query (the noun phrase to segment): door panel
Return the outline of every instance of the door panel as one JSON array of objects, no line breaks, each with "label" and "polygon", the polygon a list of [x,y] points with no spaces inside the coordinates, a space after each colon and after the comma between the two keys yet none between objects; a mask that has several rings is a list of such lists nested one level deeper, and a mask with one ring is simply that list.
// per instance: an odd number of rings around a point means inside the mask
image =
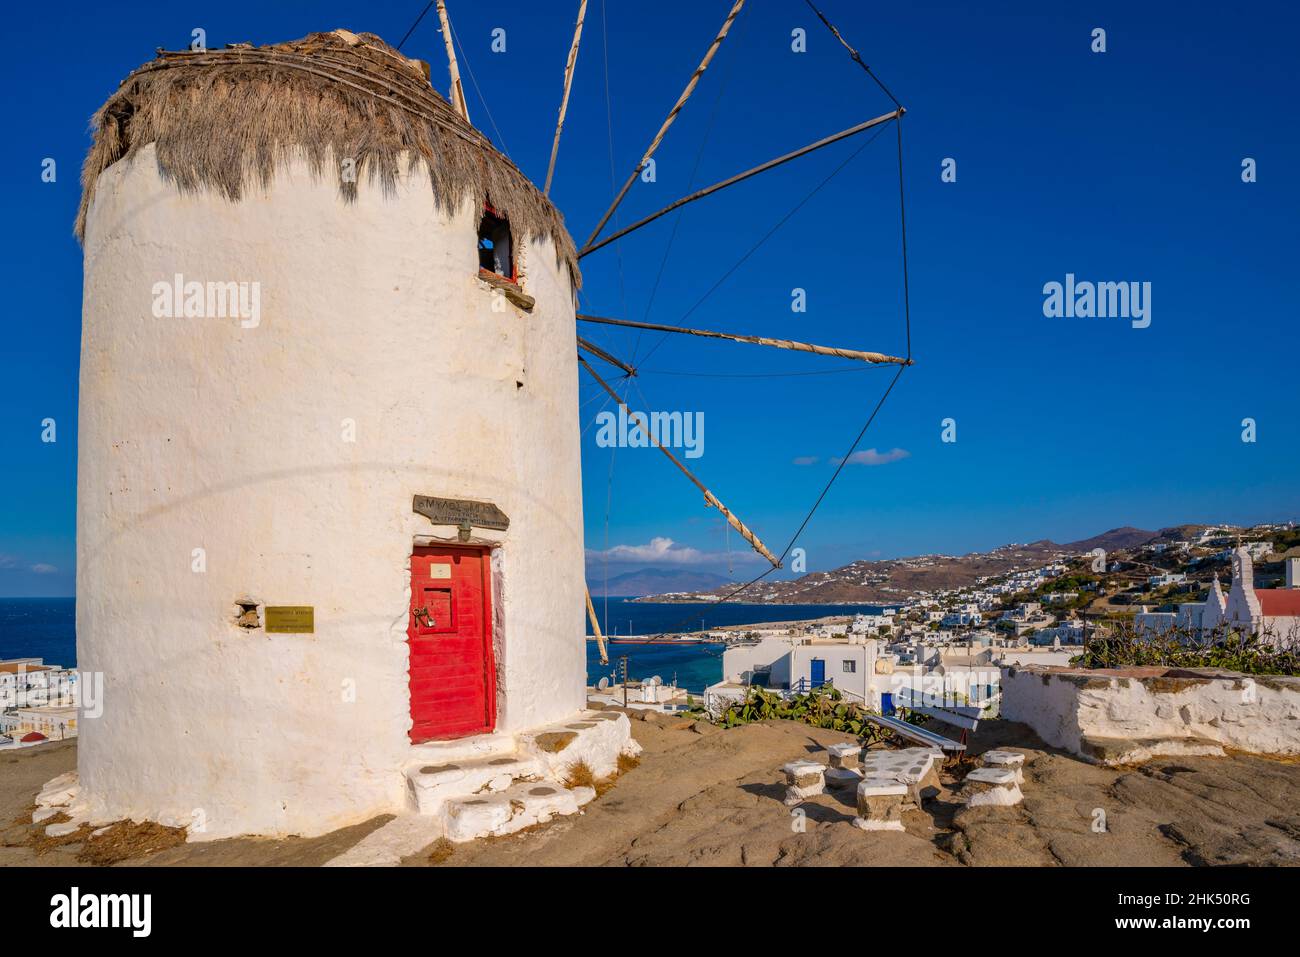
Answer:
[{"label": "door panel", "polygon": [[495,669],[492,650],[490,561],[486,549],[438,546],[414,548],[411,560],[411,604],[408,624],[410,705],[413,724],[410,734],[412,742],[459,737],[493,730],[495,715]]}]

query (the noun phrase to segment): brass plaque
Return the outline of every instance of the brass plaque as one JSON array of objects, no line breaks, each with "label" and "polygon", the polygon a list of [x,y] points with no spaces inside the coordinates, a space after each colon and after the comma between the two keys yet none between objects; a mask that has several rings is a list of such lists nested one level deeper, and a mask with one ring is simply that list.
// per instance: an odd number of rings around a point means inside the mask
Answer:
[{"label": "brass plaque", "polygon": [[505,530],[509,527],[509,519],[501,509],[494,503],[416,495],[413,500],[413,511],[430,519],[433,524],[457,526],[467,524],[472,527]]},{"label": "brass plaque", "polygon": [[314,606],[265,606],[265,631],[269,633],[290,634],[314,634]]}]

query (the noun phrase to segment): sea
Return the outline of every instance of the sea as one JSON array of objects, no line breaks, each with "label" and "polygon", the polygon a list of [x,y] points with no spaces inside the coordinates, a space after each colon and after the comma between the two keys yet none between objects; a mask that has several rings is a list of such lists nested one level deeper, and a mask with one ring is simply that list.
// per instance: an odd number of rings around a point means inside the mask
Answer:
[{"label": "sea", "polygon": [[[597,611],[610,638],[643,637],[642,641],[610,643],[610,666],[601,666],[595,641],[587,641],[587,675],[591,685],[612,674],[622,656],[626,656],[629,677],[643,680],[657,675],[667,682],[676,681],[679,687],[696,692],[722,679],[721,657],[724,645],[717,643],[675,643],[658,636],[724,626],[774,621],[787,621],[878,611],[880,606],[825,604],[651,603],[613,597],[593,599]],[[75,598],[0,598],[0,658],[40,657],[48,664],[76,666]]]}]

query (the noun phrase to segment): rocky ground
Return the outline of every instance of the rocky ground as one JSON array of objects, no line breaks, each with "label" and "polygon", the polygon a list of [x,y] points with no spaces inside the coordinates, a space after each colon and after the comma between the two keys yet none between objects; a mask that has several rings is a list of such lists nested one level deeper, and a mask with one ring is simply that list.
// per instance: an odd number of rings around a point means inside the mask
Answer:
[{"label": "rocky ground", "polygon": [[[852,791],[809,799],[797,815],[783,804],[782,763],[808,755],[823,760],[825,747],[849,736],[789,722],[749,725],[725,731],[677,719],[653,718],[632,725],[645,750],[640,763],[578,815],[513,836],[451,847],[431,847],[403,862],[409,866],[610,865],[884,866],[1300,864],[1300,763],[1245,756],[1157,760],[1136,768],[1098,768],[1046,747],[1023,726],[1005,721],[985,722],[970,741],[973,754],[995,747],[1022,750],[1027,756],[1022,806],[964,809],[953,794],[966,768],[951,764],[941,775],[944,788],[936,798],[904,816],[905,832],[864,832],[852,826]],[[0,865],[76,864],[84,849],[77,843],[34,846],[39,830],[29,825],[32,797],[44,782],[75,766],[75,741],[0,755]],[[333,858],[388,819],[384,817],[314,839],[238,839],[170,847],[130,862],[153,865],[317,865]]]}]

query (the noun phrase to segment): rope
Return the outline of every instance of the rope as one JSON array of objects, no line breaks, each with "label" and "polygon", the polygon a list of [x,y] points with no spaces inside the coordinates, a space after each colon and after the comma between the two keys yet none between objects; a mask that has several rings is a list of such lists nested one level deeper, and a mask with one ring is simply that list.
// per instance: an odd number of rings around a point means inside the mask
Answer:
[{"label": "rope", "polygon": [[642,170],[654,153],[698,83],[744,5],[745,0],[736,0],[709,48],[649,146],[608,209],[603,216],[584,245],[588,246],[595,240],[616,210]]},{"label": "rope", "polygon": [[405,42],[409,39],[412,34],[424,17],[434,5],[435,0],[430,1],[412,24],[396,47],[399,52]]},{"label": "rope", "polygon": [[454,26],[449,19],[453,39],[460,48],[461,57],[464,61],[472,83],[501,145],[501,151],[509,158],[509,151],[502,134],[496,123],[490,108],[477,83],[476,78],[468,59],[466,51],[457,34]]},{"label": "rope", "polygon": [[[726,60],[724,64],[719,88],[688,180],[687,189],[693,187],[703,155],[719,112],[721,101],[731,75],[731,60]],[[672,249],[674,245],[683,214],[679,212],[674,218],[672,229],[643,315],[643,320],[649,320],[653,305]],[[644,331],[638,331],[630,362],[634,365]],[[737,32],[737,37],[732,46],[738,45],[743,28],[743,21]]]},{"label": "rope", "polygon": [[850,53],[851,59],[859,65],[895,105],[901,108],[902,104],[897,99],[865,62],[856,49],[847,43],[838,30],[812,2],[812,0],[805,0],[808,6],[841,44]]},{"label": "rope", "polygon": [[[902,363],[844,456],[780,556],[782,564],[790,550],[808,525],[858,446],[901,377],[908,365]],[[901,239],[908,364],[911,360],[910,295],[907,262],[904,179],[900,114],[895,120],[897,126]],[[876,138],[879,131],[852,154],[775,226],[767,235],[712,287],[690,311],[694,311],[723,281],[805,203],[859,153]],[[806,0],[808,5],[871,78],[901,111],[901,104],[862,59],[858,52],[845,41],[839,32],[813,4],[810,0]],[[771,566],[751,580],[723,596],[716,604],[725,603],[774,572],[777,566]],[[644,358],[642,362],[669,337],[666,333]],[[664,631],[677,630],[680,621]],[[650,639],[649,643],[657,641],[661,635]]]},{"label": "rope", "polygon": [[[875,140],[887,126],[881,126],[792,208],[746,252],[684,313],[678,321],[683,322],[699,308],[738,269],[805,205],[840,173],[843,169]],[[665,333],[660,339],[641,360],[643,364],[668,338],[671,333]]]}]

